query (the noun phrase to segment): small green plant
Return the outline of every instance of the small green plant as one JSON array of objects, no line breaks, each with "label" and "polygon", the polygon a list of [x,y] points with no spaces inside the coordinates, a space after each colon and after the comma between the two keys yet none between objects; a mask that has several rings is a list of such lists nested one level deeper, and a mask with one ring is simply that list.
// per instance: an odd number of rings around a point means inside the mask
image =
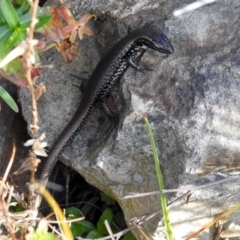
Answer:
[{"label": "small green plant", "polygon": [[[29,4],[27,0],[17,0],[13,1],[13,3],[9,0],[1,0],[0,3],[0,61],[1,61],[18,45],[25,41],[27,37],[27,29],[30,25],[31,21],[31,9]],[[0,75],[19,86],[26,86],[25,76],[24,61],[24,57],[19,57],[4,66],[0,70]],[[15,102],[7,92],[1,86],[0,91],[0,96],[13,110],[17,112],[18,108]],[[38,22],[35,28],[40,28],[49,21],[51,20],[52,16],[51,14],[42,14],[38,13]],[[33,68],[32,73],[33,77],[39,76],[38,70]],[[35,64],[39,63],[39,58],[36,52],[34,62]]]},{"label": "small green plant", "polygon": [[[0,76],[4,77],[16,85],[21,87],[25,87],[28,85],[26,79],[26,60],[24,55],[25,53],[26,44],[22,45],[26,41],[28,34],[28,29],[32,20],[32,8],[27,0],[1,0],[0,5]],[[38,22],[35,26],[35,31],[46,35],[53,43],[49,46],[45,48],[45,43],[39,40],[35,40],[33,44],[35,45],[33,49],[34,53],[31,61],[33,65],[31,72],[31,76],[33,80],[40,76],[39,66],[40,62],[38,51],[47,50],[54,45],[63,56],[66,62],[71,62],[78,52],[78,48],[75,44],[76,35],[78,35],[81,40],[84,34],[87,35],[93,35],[93,32],[89,28],[85,26],[89,19],[96,16],[89,14],[85,14],[79,21],[75,20],[70,11],[65,5],[59,9],[55,6],[50,14],[43,13],[41,9],[38,10],[37,17]],[[13,108],[13,100],[8,97],[7,101],[3,98],[9,106],[16,110],[16,106]],[[61,17],[67,22],[67,27],[61,22]],[[1,98],[4,93],[0,93]]]},{"label": "small green plant", "polygon": [[[96,239],[101,238],[105,236],[108,236],[109,234],[105,225],[105,221],[107,221],[113,232],[117,232],[118,229],[115,227],[114,220],[116,218],[121,219],[121,221],[124,221],[124,218],[123,218],[117,214],[114,215],[113,210],[110,208],[106,208],[102,213],[100,217],[97,222],[96,226],[94,226],[91,222],[86,220],[82,220],[83,216],[81,212],[78,208],[72,207],[70,207],[65,210],[65,214],[68,219],[72,220],[77,219],[75,220],[80,219],[77,221],[75,221],[71,223],[71,227],[70,228],[74,237],[81,237],[85,239]],[[127,232],[121,239],[126,240],[135,240],[135,238],[131,232]],[[105,197],[108,195],[103,194],[105,199],[109,202],[116,204],[116,203],[117,202],[109,197]]]},{"label": "small green plant", "polygon": [[[13,3],[8,0],[1,0],[0,3],[0,60],[1,61],[17,46],[27,39],[27,28],[29,28],[31,21],[31,8],[27,0],[15,0]],[[0,69],[0,74],[7,79],[15,84],[19,86],[25,86],[27,85],[25,73],[25,61],[23,57],[19,56],[14,59]],[[39,12],[37,16],[38,18],[38,22],[36,25],[36,30],[42,27],[52,19],[52,15]],[[34,59],[31,60],[36,66],[40,61],[35,47],[34,52],[35,50]],[[32,68],[32,78],[39,76],[39,70]]]},{"label": "small green plant", "polygon": [[[80,221],[72,222],[72,223],[70,228],[74,237],[82,236],[87,234],[95,229],[94,225],[90,222],[86,220],[78,220]],[[65,214],[67,218],[72,220],[75,219],[79,219],[83,218],[83,216],[81,212],[78,208],[74,207],[70,207],[66,209]]]},{"label": "small green plant", "polygon": [[[71,224],[71,229],[74,237],[79,237],[79,236],[83,237],[87,239],[94,239],[102,237],[107,235],[109,233],[108,232],[105,226],[104,221],[107,220],[111,225],[113,217],[113,213],[111,209],[107,208],[102,214],[99,219],[97,223],[97,227],[96,227],[90,222],[86,220],[80,220]],[[80,210],[74,207],[71,207],[66,209],[66,215],[68,219],[74,219],[83,217],[83,216]]]}]

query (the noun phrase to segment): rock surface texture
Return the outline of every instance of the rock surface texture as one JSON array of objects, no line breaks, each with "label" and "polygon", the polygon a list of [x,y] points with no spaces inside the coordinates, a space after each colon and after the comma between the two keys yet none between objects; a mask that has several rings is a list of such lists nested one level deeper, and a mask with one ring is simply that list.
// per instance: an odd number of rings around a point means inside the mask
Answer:
[{"label": "rock surface texture", "polygon": [[[48,92],[39,99],[40,131],[46,132],[49,146],[51,146],[72,116],[80,101],[81,95],[75,85],[80,85],[80,80],[69,76],[70,72],[80,76],[84,71],[89,75],[108,48],[129,31],[151,23],[164,31],[171,41],[176,51],[171,55],[167,56],[151,50],[146,52],[140,62],[154,70],[143,73],[129,68],[118,86],[113,92],[120,115],[119,125],[113,129],[111,123],[99,108],[94,113],[70,146],[66,148],[61,159],[76,170],[89,182],[117,200],[124,211],[126,221],[158,210],[160,206],[158,195],[148,197],[122,200],[123,197],[131,192],[139,193],[158,190],[158,186],[151,149],[143,118],[143,113],[147,114],[154,134],[159,153],[166,189],[191,187],[201,185],[233,175],[237,175],[240,162],[240,54],[239,46],[240,38],[240,1],[219,1],[177,17],[173,17],[173,11],[184,6],[192,1],[155,1],[75,1],[71,3],[75,17],[88,11],[97,15],[102,11],[110,12],[95,23],[98,30],[94,37],[86,38],[80,42],[81,53],[70,65],[66,65],[57,52],[48,52],[43,57],[43,64],[53,64],[53,69],[44,69],[40,80],[46,84]],[[240,201],[239,194],[228,199],[229,194],[235,194],[239,189],[239,180],[229,182],[194,192],[190,199],[190,203],[185,203],[186,198],[178,201],[170,208],[170,218],[175,239],[183,239],[235,204]],[[159,214],[142,225],[144,233],[151,239],[165,239],[161,213]],[[240,237],[240,220],[234,213],[223,227],[222,237]],[[216,229],[211,229],[200,234],[198,239],[213,239]],[[27,119],[31,119],[29,110],[26,103],[23,111]],[[182,193],[167,195],[170,202]],[[134,233],[138,239],[143,239],[141,232],[135,229]],[[21,96],[25,102],[28,95],[23,89]]]}]

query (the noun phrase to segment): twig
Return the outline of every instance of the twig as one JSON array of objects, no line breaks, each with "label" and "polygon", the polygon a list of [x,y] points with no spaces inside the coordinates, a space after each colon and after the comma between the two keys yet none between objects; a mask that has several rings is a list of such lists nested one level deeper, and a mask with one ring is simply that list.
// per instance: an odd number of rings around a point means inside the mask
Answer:
[{"label": "twig", "polygon": [[240,177],[239,176],[235,176],[231,177],[216,181],[212,182],[199,186],[186,188],[174,189],[167,189],[154,191],[146,193],[131,193],[122,198],[125,199],[134,198],[147,196],[152,195],[154,195],[162,193],[167,193],[180,192],[187,191],[188,194],[197,190],[199,190],[203,188],[209,187],[220,184],[230,181],[240,179]]},{"label": "twig", "polygon": [[210,4],[216,1],[217,0],[199,0],[201,1],[196,1],[180,9],[175,10],[173,13],[174,16],[177,17],[188,12],[193,11],[201,7],[202,7],[207,4]]},{"label": "twig", "polygon": [[28,36],[26,42],[28,46],[26,52],[25,56],[26,58],[26,76],[28,84],[29,89],[31,94],[32,102],[32,124],[33,122],[32,129],[34,138],[37,138],[38,136],[38,122],[37,107],[36,100],[34,92],[34,87],[31,76],[32,65],[31,58],[32,60],[34,50],[32,45],[31,42],[33,39],[34,35],[34,30],[35,26],[38,21],[36,18],[39,0],[34,0],[33,3],[33,8],[31,22],[30,26],[27,30]]},{"label": "twig", "polygon": [[110,237],[111,237],[112,240],[116,240],[115,239],[113,235],[113,233],[108,221],[106,219],[104,222],[106,228],[108,232]]},{"label": "twig", "polygon": [[8,175],[13,163],[14,157],[15,159],[16,147],[14,143],[13,147],[12,154],[8,165],[6,170],[4,174],[4,176],[1,182],[0,187],[0,195],[2,195],[3,186],[6,180]]},{"label": "twig", "polygon": [[[36,18],[39,0],[35,0],[33,1],[32,10],[32,14],[30,27],[27,30],[27,36],[28,36],[26,40],[27,46],[26,55],[25,53],[26,65],[26,76],[28,84],[29,90],[31,94],[32,106],[31,104],[32,110],[32,121],[31,130],[33,134],[33,138],[36,139],[38,138],[38,119],[37,106],[35,94],[34,89],[34,85],[31,76],[32,64],[31,59],[33,59],[33,51],[34,53],[33,44],[30,44],[34,37],[34,30],[35,26],[38,21]],[[37,198],[32,196],[33,192],[29,190],[29,199],[33,199],[33,201],[31,201],[30,200],[30,205],[31,209],[35,210],[35,208],[34,199]],[[31,172],[30,181],[32,183],[34,182],[35,176],[35,170],[34,168]],[[37,161],[35,153],[33,157],[34,157]],[[38,212],[39,211],[36,211],[36,216]]]},{"label": "twig", "polygon": [[52,231],[60,237],[62,237],[59,239],[64,239],[64,235],[59,231],[57,230],[55,226],[53,226],[50,224],[47,225],[52,229]]},{"label": "twig", "polygon": [[133,224],[136,228],[137,229],[139,230],[141,234],[145,237],[146,240],[150,240],[148,237],[141,228],[141,227],[134,223]]},{"label": "twig", "polygon": [[77,222],[81,221],[85,219],[84,217],[78,217],[80,218],[72,219],[68,219],[64,221],[59,221],[61,220],[56,221],[52,220],[48,220],[48,223],[54,224],[58,224],[61,223],[66,222],[70,224],[70,223]]}]

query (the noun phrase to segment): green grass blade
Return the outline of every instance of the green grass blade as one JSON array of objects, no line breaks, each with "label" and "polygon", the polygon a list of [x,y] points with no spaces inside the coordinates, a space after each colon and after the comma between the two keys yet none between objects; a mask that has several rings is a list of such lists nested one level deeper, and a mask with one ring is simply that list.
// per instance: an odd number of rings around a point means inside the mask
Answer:
[{"label": "green grass blade", "polygon": [[26,36],[27,35],[22,32],[17,30],[15,30],[9,38],[4,41],[5,47],[7,47],[9,49],[13,49],[14,46],[21,43],[24,39],[25,41]]},{"label": "green grass blade", "polygon": [[28,11],[29,11],[30,7],[29,2],[28,4],[27,0],[23,0],[21,4],[18,4],[21,6],[17,9],[17,13],[19,17],[21,16]]},{"label": "green grass blade", "polygon": [[0,43],[2,42],[6,39],[11,36],[14,31],[8,26],[6,25],[4,25],[0,27]]},{"label": "green grass blade", "polygon": [[0,6],[0,24],[2,27],[5,23],[6,25],[6,23],[2,10]]},{"label": "green grass blade", "polygon": [[17,13],[15,9],[9,0],[1,0],[0,3],[0,7],[4,16],[5,20],[9,26],[9,27],[13,29],[17,28],[20,24],[19,18]]},{"label": "green grass blade", "polygon": [[[35,29],[41,28],[43,26],[51,20],[53,16],[50,14],[39,14],[37,15],[38,21],[38,22],[35,27]],[[29,12],[20,17],[20,29],[23,30],[30,26],[31,20],[31,13]]]},{"label": "green grass blade", "polygon": [[19,110],[17,104],[15,102],[6,90],[0,86],[0,97],[7,103],[10,108],[12,108],[13,111],[18,112]]},{"label": "green grass blade", "polygon": [[[154,159],[155,163],[155,167],[157,174],[159,187],[162,191],[164,188],[163,178],[161,172],[160,166],[160,162],[158,156],[157,150],[154,139],[152,131],[146,115],[144,115],[144,118],[151,145],[153,152]],[[160,199],[163,213],[165,228],[166,233],[167,237],[168,240],[174,240],[171,228],[171,226],[169,218],[167,206],[167,202],[166,195],[163,193],[160,194]]]}]

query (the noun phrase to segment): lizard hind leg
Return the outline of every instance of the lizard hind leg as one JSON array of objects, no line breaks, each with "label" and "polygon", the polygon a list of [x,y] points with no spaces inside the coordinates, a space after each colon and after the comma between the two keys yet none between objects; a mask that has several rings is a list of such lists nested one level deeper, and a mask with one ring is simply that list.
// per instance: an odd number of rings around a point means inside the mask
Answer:
[{"label": "lizard hind leg", "polygon": [[119,122],[119,113],[114,103],[114,102],[113,98],[111,94],[108,94],[105,98],[101,100],[102,102],[102,107],[106,115],[111,121],[114,125],[117,125]]},{"label": "lizard hind leg", "polygon": [[105,135],[104,140],[107,140],[110,135],[114,129],[116,129],[119,123],[119,113],[114,103],[114,102],[113,98],[111,94],[108,94],[105,98],[101,100],[101,104],[104,111],[107,117],[110,119],[111,123],[109,127],[107,128],[106,133],[106,137]]}]

